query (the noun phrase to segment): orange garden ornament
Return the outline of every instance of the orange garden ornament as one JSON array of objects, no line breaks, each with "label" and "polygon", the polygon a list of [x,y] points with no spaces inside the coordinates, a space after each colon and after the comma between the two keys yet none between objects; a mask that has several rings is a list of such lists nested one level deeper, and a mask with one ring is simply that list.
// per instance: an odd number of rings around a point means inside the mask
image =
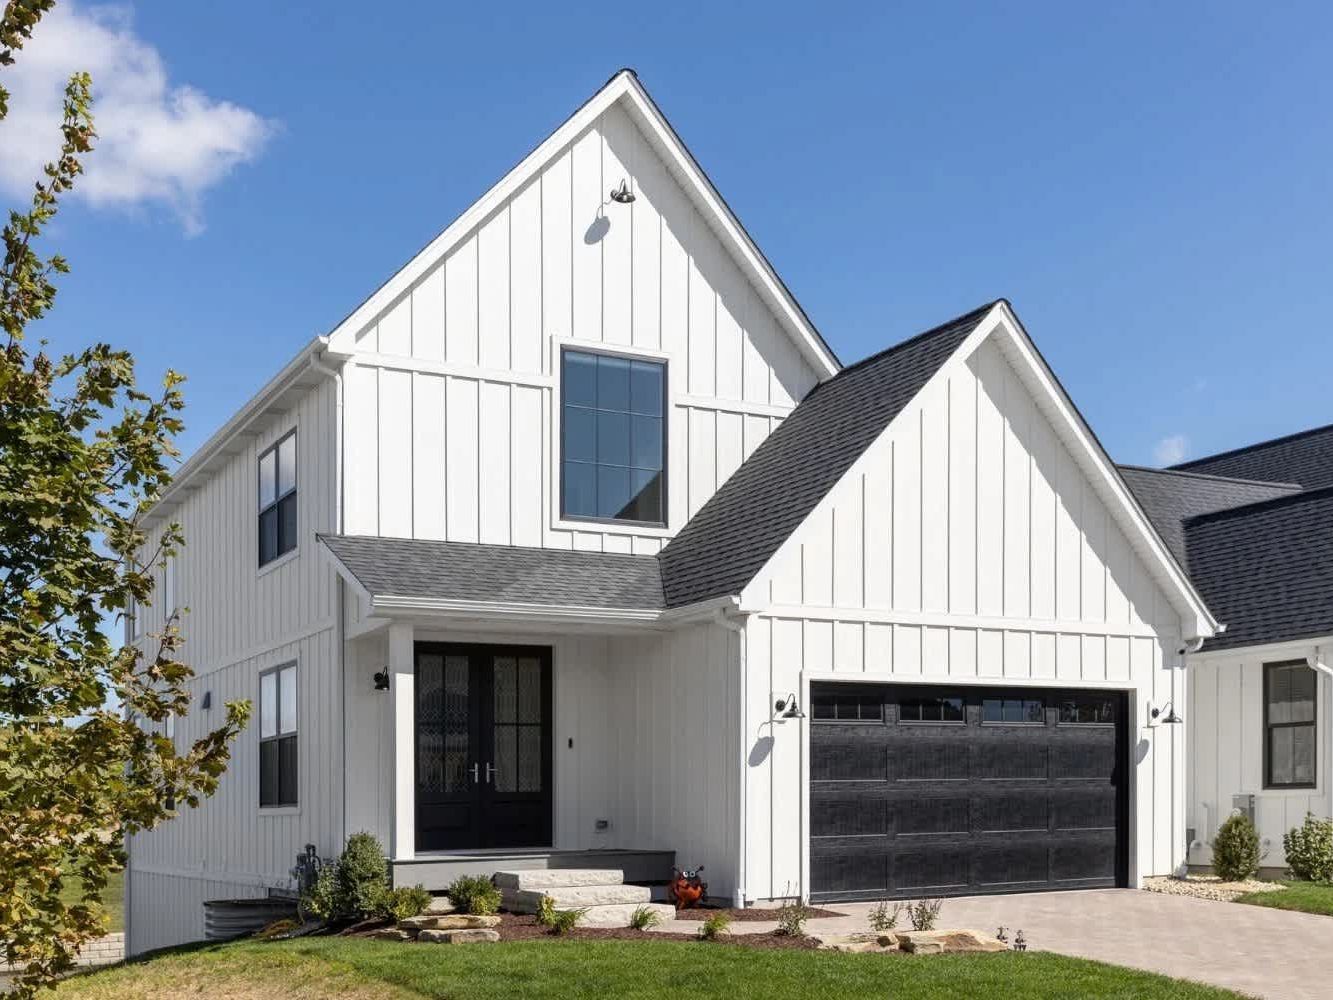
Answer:
[{"label": "orange garden ornament", "polygon": [[707,883],[700,878],[700,874],[704,869],[703,865],[695,869],[683,869],[673,868],[673,877],[668,886],[668,895],[678,909],[689,909],[700,903],[707,895]]}]

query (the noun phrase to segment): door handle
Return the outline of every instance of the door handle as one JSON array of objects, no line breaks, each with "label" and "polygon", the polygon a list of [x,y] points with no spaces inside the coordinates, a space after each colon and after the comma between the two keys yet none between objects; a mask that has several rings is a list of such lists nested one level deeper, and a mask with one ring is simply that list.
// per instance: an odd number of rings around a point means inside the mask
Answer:
[{"label": "door handle", "polygon": [[479,783],[479,765],[475,763],[470,767],[472,778],[473,785]]},{"label": "door handle", "polygon": [[486,781],[489,785],[492,781],[493,775],[496,773],[497,769],[492,767],[492,763],[487,762],[485,766],[486,777]]}]

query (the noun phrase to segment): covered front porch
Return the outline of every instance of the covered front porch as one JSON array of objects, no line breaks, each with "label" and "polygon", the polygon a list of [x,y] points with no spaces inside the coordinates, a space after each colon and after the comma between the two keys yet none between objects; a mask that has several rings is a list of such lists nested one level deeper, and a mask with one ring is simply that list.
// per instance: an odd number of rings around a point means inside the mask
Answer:
[{"label": "covered front porch", "polygon": [[[427,596],[388,593],[368,581],[344,545],[339,574],[358,583],[357,599],[344,602],[344,674],[346,714],[346,830],[376,833],[390,853],[396,882],[441,890],[459,875],[548,868],[621,870],[627,882],[666,882],[674,865],[706,867],[713,894],[731,896],[738,882],[741,745],[732,713],[739,679],[738,634],[710,613],[693,620],[670,620],[635,609],[510,605],[451,598],[449,607],[427,607]],[[439,559],[455,557],[456,543],[396,543]]]}]

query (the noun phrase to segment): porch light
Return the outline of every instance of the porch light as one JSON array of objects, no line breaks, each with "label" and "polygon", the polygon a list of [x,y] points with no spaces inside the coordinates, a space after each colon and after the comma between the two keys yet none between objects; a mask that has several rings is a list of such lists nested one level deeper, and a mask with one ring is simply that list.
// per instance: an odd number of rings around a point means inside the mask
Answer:
[{"label": "porch light", "polygon": [[632,203],[636,200],[636,196],[628,187],[627,180],[623,178],[619,187],[610,191],[609,196],[610,200],[620,204],[628,204]]},{"label": "porch light", "polygon": [[1183,723],[1183,719],[1174,711],[1173,702],[1169,702],[1164,706],[1160,707],[1154,706],[1150,708],[1150,724],[1178,725]]},{"label": "porch light", "polygon": [[781,723],[791,719],[805,719],[805,713],[800,709],[794,693],[790,693],[784,698],[778,699],[774,705],[773,721]]},{"label": "porch light", "polygon": [[374,690],[379,691],[388,691],[390,686],[389,675],[389,669],[386,667],[380,671],[373,674]]}]

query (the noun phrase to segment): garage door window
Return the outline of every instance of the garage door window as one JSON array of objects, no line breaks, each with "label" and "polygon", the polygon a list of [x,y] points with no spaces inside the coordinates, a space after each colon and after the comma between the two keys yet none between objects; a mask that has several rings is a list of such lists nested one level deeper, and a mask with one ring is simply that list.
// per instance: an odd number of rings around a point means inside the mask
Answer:
[{"label": "garage door window", "polygon": [[1059,706],[1059,725],[1112,725],[1115,719],[1113,698],[1098,696],[1080,696],[1063,699]]},{"label": "garage door window", "polygon": [[987,698],[982,700],[982,723],[1045,725],[1044,701],[1040,699],[1016,698]]},{"label": "garage door window", "polygon": [[900,722],[957,723],[962,724],[965,720],[963,701],[961,697],[905,697],[900,702]]},{"label": "garage door window", "polygon": [[852,691],[827,691],[813,696],[813,716],[816,721],[883,722],[883,708],[882,695],[876,692],[871,693]]},{"label": "garage door window", "polygon": [[1316,674],[1304,661],[1265,665],[1264,686],[1265,692],[1266,768],[1266,788],[1311,788],[1316,784]]}]

